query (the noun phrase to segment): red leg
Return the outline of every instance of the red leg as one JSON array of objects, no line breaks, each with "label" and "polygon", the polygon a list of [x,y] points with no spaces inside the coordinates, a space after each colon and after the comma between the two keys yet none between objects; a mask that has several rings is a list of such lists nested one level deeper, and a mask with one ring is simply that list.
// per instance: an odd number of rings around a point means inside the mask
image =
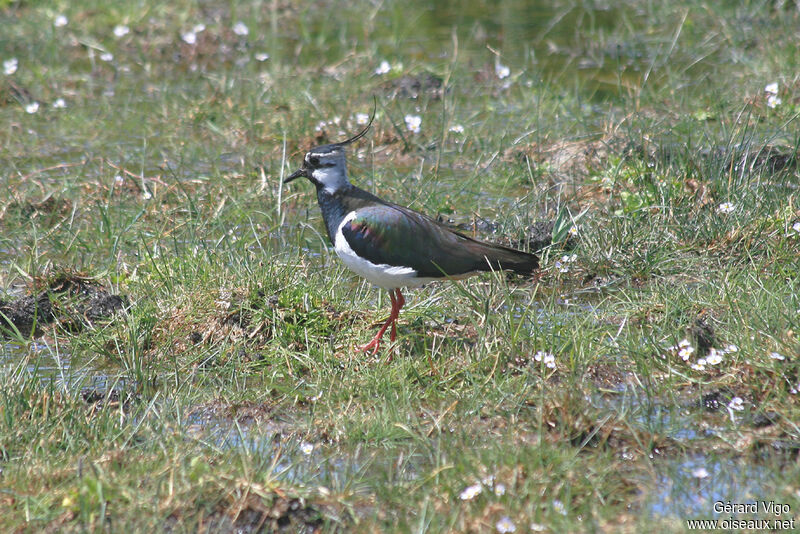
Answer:
[{"label": "red leg", "polygon": [[392,328],[390,338],[391,341],[395,341],[396,337],[396,322],[400,311],[405,304],[405,300],[399,288],[395,290],[396,292],[396,300],[397,304],[396,308],[395,319],[392,324]]},{"label": "red leg", "polygon": [[382,337],[389,326],[391,324],[393,328],[392,339],[394,341],[394,331],[395,327],[394,324],[399,313],[399,309],[398,302],[395,298],[394,292],[390,291],[390,298],[392,306],[389,318],[387,320],[371,341],[365,345],[357,348],[360,351],[365,352],[371,349],[373,355],[378,351]]}]

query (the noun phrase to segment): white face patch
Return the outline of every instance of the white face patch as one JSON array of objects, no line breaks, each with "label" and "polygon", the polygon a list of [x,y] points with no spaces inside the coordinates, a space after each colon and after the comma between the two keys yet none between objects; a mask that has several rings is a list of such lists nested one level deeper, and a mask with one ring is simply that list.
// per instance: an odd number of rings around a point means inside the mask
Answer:
[{"label": "white face patch", "polygon": [[352,249],[342,233],[342,227],[357,217],[354,210],[347,215],[337,229],[335,236],[334,248],[337,254],[348,268],[377,286],[388,290],[403,287],[415,287],[436,280],[432,278],[415,278],[416,270],[410,267],[400,266],[392,266],[385,264],[376,264],[358,256]]},{"label": "white face patch", "polygon": [[337,165],[332,167],[324,167],[312,170],[312,179],[323,185],[326,192],[330,194],[334,194],[339,189],[348,184],[346,173],[343,167]]},{"label": "white face patch", "polygon": [[333,194],[338,190],[348,185],[345,154],[343,150],[337,149],[325,152],[310,151],[305,156],[305,166],[310,173],[310,178],[316,183],[323,186],[325,191],[329,194]]}]

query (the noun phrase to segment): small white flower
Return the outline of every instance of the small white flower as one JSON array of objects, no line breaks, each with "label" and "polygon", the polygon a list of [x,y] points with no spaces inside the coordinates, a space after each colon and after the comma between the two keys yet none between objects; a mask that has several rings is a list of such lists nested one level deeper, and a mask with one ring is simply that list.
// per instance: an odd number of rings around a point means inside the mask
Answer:
[{"label": "small white flower", "polygon": [[18,67],[18,58],[12,58],[7,60],[3,61],[3,71],[5,75],[12,75],[17,71]]},{"label": "small white flower", "polygon": [[200,33],[204,31],[206,28],[205,24],[201,23],[197,24],[193,27],[192,32],[196,33]]},{"label": "small white flower", "polygon": [[125,25],[117,25],[113,30],[113,34],[118,38],[120,38],[128,34],[130,31],[129,27]]},{"label": "small white flower", "polygon": [[368,123],[369,119],[369,115],[365,113],[356,113],[355,118],[357,124],[360,125],[364,125]]},{"label": "small white flower", "polygon": [[510,75],[510,68],[497,62],[495,66],[495,73],[499,79],[504,79]]},{"label": "small white flower", "polygon": [[115,175],[115,183],[118,185],[120,185],[124,183],[124,177],[118,174],[119,175]]},{"label": "small white flower", "polygon": [[269,54],[263,52],[259,52],[254,54],[254,58],[259,62],[263,62],[269,59]]},{"label": "small white flower", "polygon": [[534,355],[534,360],[538,362],[543,362],[547,368],[553,369],[556,367],[555,360],[555,356],[551,353],[543,351],[537,351]]},{"label": "small white flower", "polygon": [[730,344],[725,347],[724,352],[727,353],[733,353],[738,352],[739,349],[737,345],[733,344]]},{"label": "small white flower", "polygon": [[703,479],[709,477],[710,475],[706,468],[702,467],[700,467],[695,469],[691,472],[692,476],[699,479]]},{"label": "small white flower", "polygon": [[327,123],[324,121],[320,121],[315,127],[315,131],[319,132],[321,131],[326,127]]},{"label": "small white flower", "polygon": [[502,533],[511,533],[516,531],[516,527],[512,520],[507,516],[503,516],[496,524],[497,532]]},{"label": "small white flower", "polygon": [[794,222],[792,226],[792,230],[797,234],[800,234],[800,221],[796,222]]},{"label": "small white flower", "polygon": [[717,365],[723,361],[723,352],[719,351],[714,348],[711,348],[708,355],[705,359],[708,365]]},{"label": "small white flower", "polygon": [[38,112],[40,106],[39,103],[34,101],[30,103],[25,106],[25,111],[29,114],[34,114]]},{"label": "small white flower", "polygon": [[541,524],[535,523],[531,523],[530,526],[531,531],[536,532],[543,532],[548,529],[547,528],[546,526]]},{"label": "small white flower", "polygon": [[389,73],[391,70],[391,66],[388,61],[384,60],[380,63],[380,65],[375,69],[374,73],[377,75],[383,75]]},{"label": "small white flower", "polygon": [[505,494],[506,492],[506,487],[503,483],[499,483],[494,486],[494,492],[496,496],[501,496]]},{"label": "small white flower", "polygon": [[735,206],[733,203],[729,202],[724,202],[719,205],[717,209],[717,212],[721,213],[726,214],[733,212],[735,210]]},{"label": "small white flower", "polygon": [[195,44],[197,40],[197,36],[195,32],[186,32],[181,35],[181,39],[185,42],[190,45],[194,45]]},{"label": "small white flower", "polygon": [[459,495],[459,499],[465,501],[471,500],[473,499],[482,492],[482,488],[481,484],[477,483],[472,485],[465,488]]},{"label": "small white flower", "polygon": [[152,194],[150,191],[146,190],[145,190],[142,195],[142,196],[144,200],[148,200],[152,199]]},{"label": "small white flower", "polygon": [[414,133],[420,133],[421,121],[422,120],[420,116],[412,115],[405,115],[405,122],[408,130]]},{"label": "small white flower", "polygon": [[785,356],[777,352],[771,352],[769,355],[771,359],[780,360],[778,361],[783,361],[785,360]]},{"label": "small white flower", "polygon": [[237,35],[242,36],[246,36],[249,34],[249,30],[247,26],[242,22],[238,20],[233,27],[233,32]]},{"label": "small white flower", "polygon": [[688,340],[689,339],[682,339],[677,346],[678,350],[678,356],[684,361],[688,361],[690,357],[691,357],[695,350],[694,348]]},{"label": "small white flower", "polygon": [[464,128],[461,124],[457,124],[455,125],[450,127],[448,131],[455,133],[460,134],[464,132]]},{"label": "small white flower", "polygon": [[778,82],[774,82],[765,86],[764,91],[769,94],[773,94],[774,95],[778,93]]},{"label": "small white flower", "polygon": [[60,14],[55,17],[55,18],[53,23],[55,27],[63,27],[67,25],[68,23],[68,19],[65,15],[61,14]]},{"label": "small white flower", "polygon": [[561,501],[557,499],[552,501],[552,503],[554,510],[558,513],[562,515],[567,515],[567,512],[565,507],[562,501]]},{"label": "small white flower", "polygon": [[573,226],[568,230],[568,234],[571,236],[575,236],[578,235],[579,231],[577,226]]},{"label": "small white flower", "polygon": [[703,357],[696,362],[696,363],[691,365],[691,368],[698,371],[704,371],[706,368],[706,361]]},{"label": "small white flower", "polygon": [[574,254],[572,255],[565,255],[560,258],[562,259],[555,261],[555,266],[560,272],[564,273],[569,272],[569,268],[568,263],[574,262],[577,256]]},{"label": "small white flower", "polygon": [[58,98],[52,103],[52,107],[57,109],[61,109],[66,107],[66,103],[64,99],[62,98]]},{"label": "small white flower", "polygon": [[773,109],[782,104],[782,99],[779,97],[775,95],[769,95],[767,98],[767,105],[768,107]]},{"label": "small white flower", "polygon": [[303,442],[300,447],[301,452],[306,455],[310,455],[313,451],[315,447],[311,444],[306,442]]},{"label": "small white flower", "polygon": [[102,61],[107,62],[111,62],[113,59],[113,54],[109,52],[105,52],[101,54],[100,55],[99,57]]},{"label": "small white flower", "polygon": [[728,405],[728,409],[736,411],[744,411],[744,402],[742,398],[737,396],[732,398]]}]

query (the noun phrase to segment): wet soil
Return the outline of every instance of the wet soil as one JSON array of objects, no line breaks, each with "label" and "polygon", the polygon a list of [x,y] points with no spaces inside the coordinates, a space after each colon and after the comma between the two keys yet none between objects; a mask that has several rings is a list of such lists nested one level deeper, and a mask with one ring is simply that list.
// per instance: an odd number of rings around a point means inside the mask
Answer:
[{"label": "wet soil", "polygon": [[[128,305],[128,297],[114,294],[97,282],[87,277],[73,273],[60,273],[43,282],[35,283],[29,294],[9,301],[0,300],[0,333],[13,334],[17,332],[25,337],[41,335],[43,326],[55,323],[61,327],[74,332],[108,319],[120,312],[124,312]],[[35,289],[41,286],[45,289]]]},{"label": "wet soil", "polygon": [[301,499],[276,496],[270,500],[252,495],[247,497],[244,503],[233,503],[228,507],[222,507],[213,513],[202,523],[206,532],[225,532],[248,533],[273,532],[295,532],[312,533],[321,532],[323,521],[319,512]]}]

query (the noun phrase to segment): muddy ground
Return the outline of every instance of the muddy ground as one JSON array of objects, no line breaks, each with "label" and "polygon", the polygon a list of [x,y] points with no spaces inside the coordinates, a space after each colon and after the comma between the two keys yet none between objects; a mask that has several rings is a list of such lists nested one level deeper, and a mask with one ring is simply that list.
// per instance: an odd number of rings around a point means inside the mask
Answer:
[{"label": "muddy ground", "polygon": [[0,299],[0,332],[10,336],[16,333],[24,337],[41,335],[43,326],[54,324],[73,332],[106,320],[118,313],[125,311],[129,304],[127,296],[114,294],[98,282],[88,277],[73,273],[59,273],[47,279],[34,281],[26,295],[7,301]]}]

